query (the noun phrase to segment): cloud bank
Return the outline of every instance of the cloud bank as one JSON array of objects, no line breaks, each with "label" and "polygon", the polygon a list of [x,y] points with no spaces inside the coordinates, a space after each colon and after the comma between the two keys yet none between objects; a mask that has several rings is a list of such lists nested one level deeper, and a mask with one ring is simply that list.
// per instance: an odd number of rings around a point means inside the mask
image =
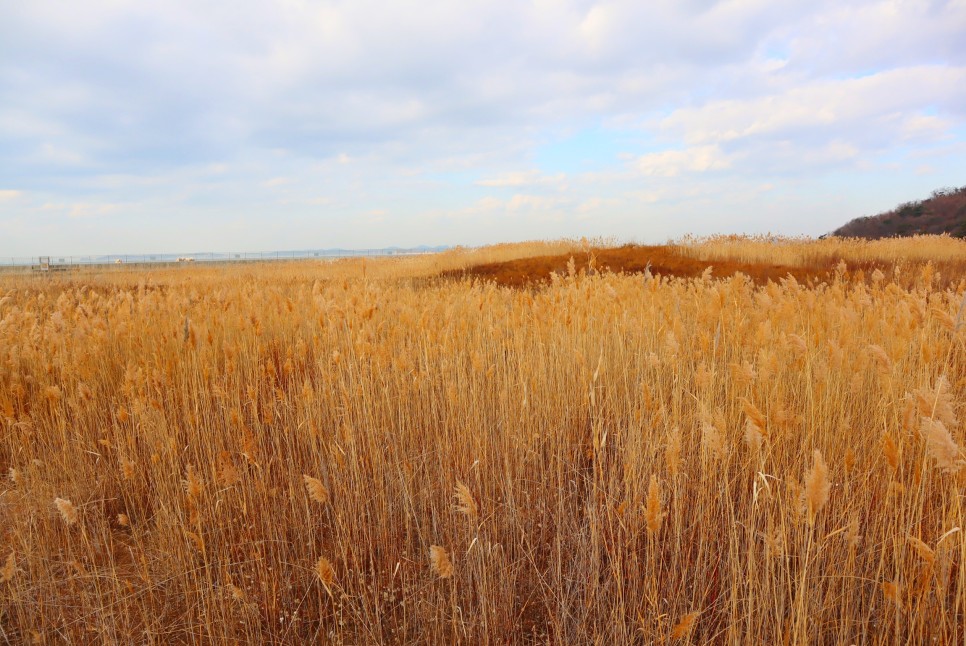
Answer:
[{"label": "cloud bank", "polygon": [[966,180],[966,2],[767,2],[756,0],[653,2],[612,1],[318,2],[287,0],[236,3],[93,0],[81,4],[38,0],[28,3],[0,2],[0,256],[54,254],[477,243],[591,234],[655,241],[686,233],[741,232],[823,233],[846,220]]}]

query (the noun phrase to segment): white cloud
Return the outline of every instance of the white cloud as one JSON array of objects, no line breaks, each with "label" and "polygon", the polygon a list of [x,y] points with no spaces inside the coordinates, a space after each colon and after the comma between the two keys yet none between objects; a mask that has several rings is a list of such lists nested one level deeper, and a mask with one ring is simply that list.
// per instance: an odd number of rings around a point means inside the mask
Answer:
[{"label": "white cloud", "polygon": [[489,187],[512,187],[535,186],[548,186],[560,189],[565,188],[566,175],[562,173],[553,175],[546,175],[537,170],[529,170],[529,171],[505,173],[489,179],[477,180],[476,184],[480,186]]},{"label": "white cloud", "polygon": [[39,210],[63,214],[68,218],[74,220],[97,218],[117,214],[129,205],[119,203],[99,202],[89,201],[91,202],[55,203],[46,203],[41,206]]},{"label": "white cloud", "polygon": [[[9,5],[0,21],[0,178],[23,193],[22,199],[3,198],[2,218],[61,229],[65,245],[109,245],[110,252],[149,243],[173,246],[190,231],[192,246],[285,247],[302,246],[311,234],[334,245],[477,243],[512,234],[485,221],[513,213],[515,232],[551,237],[577,232],[576,217],[592,212],[595,226],[625,227],[629,236],[654,228],[629,203],[648,213],[666,208],[682,231],[706,225],[684,214],[722,208],[745,217],[752,205],[794,203],[818,205],[821,185],[834,173],[842,185],[865,185],[863,196],[915,198],[928,183],[961,183],[966,122],[966,3],[941,1],[709,0],[641,2],[637,0],[471,0],[455,3],[373,0],[314,2],[277,0],[228,6],[215,3],[33,0]],[[556,132],[591,132],[569,151],[547,155],[541,149]],[[0,253],[21,252],[27,232],[0,240]],[[378,228],[348,214],[365,214],[391,203]],[[412,225],[426,212],[456,224],[437,228]],[[764,182],[773,184],[767,203],[756,189]],[[936,172],[917,182],[924,159]],[[110,211],[110,227],[91,215]],[[58,210],[36,211],[41,204],[61,205]],[[733,198],[715,201],[725,186]]]},{"label": "white cloud", "polygon": [[506,209],[512,212],[524,210],[552,210],[566,203],[566,200],[556,197],[527,194],[515,194],[506,204]]},{"label": "white cloud", "polygon": [[469,206],[454,212],[448,212],[444,215],[449,218],[461,218],[472,217],[477,219],[483,217],[495,217],[513,215],[517,216],[536,213],[558,212],[573,205],[573,200],[569,198],[522,193],[517,193],[506,199],[490,196],[481,198]]},{"label": "white cloud", "polygon": [[591,197],[581,202],[577,207],[577,212],[585,214],[606,211],[608,208],[620,205],[624,200],[617,197]]},{"label": "white cloud", "polygon": [[88,159],[83,153],[55,144],[44,142],[33,154],[27,157],[27,161],[30,163],[48,166],[81,166],[87,163]]},{"label": "white cloud", "polygon": [[454,211],[448,211],[439,214],[441,217],[454,220],[477,220],[483,217],[505,213],[506,211],[506,204],[505,200],[491,196],[487,196],[477,200],[471,204]]},{"label": "white cloud", "polygon": [[674,177],[682,173],[701,173],[722,170],[731,167],[732,161],[716,146],[700,146],[679,150],[671,150],[643,155],[635,163],[636,167],[643,175],[663,177]]},{"label": "white cloud", "polygon": [[22,191],[10,189],[2,189],[0,192],[0,202],[11,201],[16,199],[22,196]]},{"label": "white cloud", "polygon": [[903,119],[901,126],[901,135],[904,140],[918,141],[929,140],[936,140],[948,138],[951,131],[955,124],[951,119],[941,118],[934,115],[920,115],[914,114]]},{"label": "white cloud", "polygon": [[732,99],[709,102],[699,107],[678,109],[660,122],[662,129],[680,134],[691,145],[716,144],[745,138],[782,136],[806,129],[879,129],[886,127],[890,135],[904,127],[915,127],[927,123],[934,128],[946,123],[938,118],[926,119],[916,111],[923,106],[936,106],[952,111],[966,105],[966,67],[926,66],[885,71],[860,78],[816,81],[792,87],[781,93],[746,99]]},{"label": "white cloud", "polygon": [[294,179],[287,177],[274,177],[263,182],[262,181],[262,186],[269,188],[275,188],[287,185],[292,183]]}]

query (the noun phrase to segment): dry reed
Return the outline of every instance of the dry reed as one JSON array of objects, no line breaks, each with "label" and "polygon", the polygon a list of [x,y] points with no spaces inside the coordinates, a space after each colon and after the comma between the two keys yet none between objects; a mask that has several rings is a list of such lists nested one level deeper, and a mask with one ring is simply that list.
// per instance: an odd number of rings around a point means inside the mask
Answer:
[{"label": "dry reed", "polygon": [[0,634],[12,643],[593,643],[961,643],[966,615],[963,404],[966,399],[966,333],[960,240],[926,239],[865,243],[725,239],[684,245],[688,254],[709,259],[738,257],[791,266],[831,263],[828,280],[755,283],[743,276],[685,278],[621,274],[576,262],[543,286],[513,291],[480,281],[438,278],[439,272],[484,261],[591,250],[579,241],[507,246],[416,258],[215,268],[203,266],[0,278],[0,595]]}]

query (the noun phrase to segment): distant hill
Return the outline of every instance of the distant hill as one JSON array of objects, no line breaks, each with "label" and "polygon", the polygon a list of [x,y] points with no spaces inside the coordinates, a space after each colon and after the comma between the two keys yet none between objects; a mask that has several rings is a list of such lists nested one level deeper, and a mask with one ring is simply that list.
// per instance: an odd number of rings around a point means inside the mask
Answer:
[{"label": "distant hill", "polygon": [[843,237],[855,237],[871,239],[922,234],[940,234],[947,233],[955,237],[966,238],[966,186],[959,188],[945,188],[934,191],[928,199],[904,203],[890,211],[876,215],[857,218],[834,231],[832,235]]}]

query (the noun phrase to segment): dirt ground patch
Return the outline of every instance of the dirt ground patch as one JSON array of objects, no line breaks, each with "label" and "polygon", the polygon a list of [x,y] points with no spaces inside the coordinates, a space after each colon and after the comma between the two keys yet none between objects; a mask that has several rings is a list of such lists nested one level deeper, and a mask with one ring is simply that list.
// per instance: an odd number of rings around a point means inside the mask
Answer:
[{"label": "dirt ground patch", "polygon": [[443,272],[442,276],[450,278],[465,277],[475,277],[494,282],[502,286],[518,287],[533,286],[549,282],[551,271],[564,276],[568,270],[567,266],[572,256],[577,271],[589,269],[593,257],[593,267],[600,271],[611,271],[617,273],[642,273],[649,268],[650,272],[655,275],[679,277],[698,277],[710,266],[712,276],[718,278],[730,276],[738,272],[745,274],[758,284],[779,280],[792,274],[800,283],[812,278],[825,278],[833,266],[803,268],[776,264],[748,264],[725,260],[706,261],[684,256],[672,247],[627,245],[618,248],[604,248],[571,254],[541,256],[496,263],[483,264],[460,270]]}]

